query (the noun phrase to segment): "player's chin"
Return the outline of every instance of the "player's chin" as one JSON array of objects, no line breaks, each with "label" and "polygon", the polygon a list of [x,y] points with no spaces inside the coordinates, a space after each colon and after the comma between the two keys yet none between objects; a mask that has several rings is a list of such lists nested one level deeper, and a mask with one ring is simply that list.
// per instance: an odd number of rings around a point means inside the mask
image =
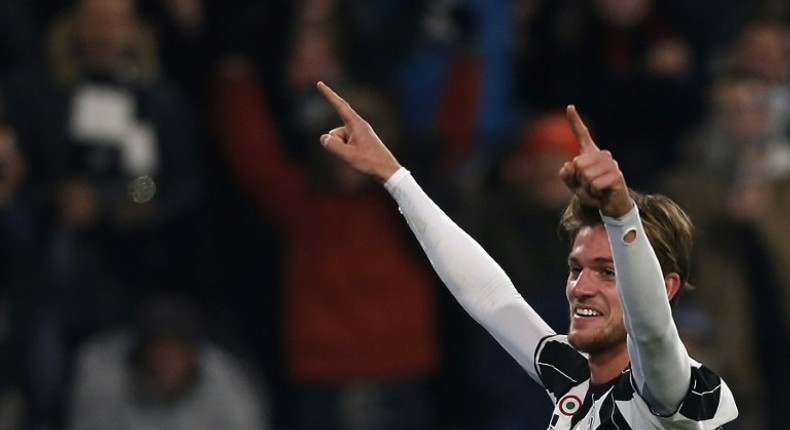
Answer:
[{"label": "player's chin", "polygon": [[575,330],[572,326],[568,335],[568,342],[576,349],[580,351],[586,352],[595,345],[595,341],[596,337],[592,333],[587,333],[583,330]]},{"label": "player's chin", "polygon": [[579,351],[592,354],[605,350],[609,347],[610,342],[600,336],[580,333],[571,333],[568,337],[569,344]]},{"label": "player's chin", "polygon": [[568,336],[568,343],[579,351],[587,353],[596,353],[606,351],[624,344],[626,337],[624,330],[594,330],[590,328],[579,329],[574,327],[572,323]]}]

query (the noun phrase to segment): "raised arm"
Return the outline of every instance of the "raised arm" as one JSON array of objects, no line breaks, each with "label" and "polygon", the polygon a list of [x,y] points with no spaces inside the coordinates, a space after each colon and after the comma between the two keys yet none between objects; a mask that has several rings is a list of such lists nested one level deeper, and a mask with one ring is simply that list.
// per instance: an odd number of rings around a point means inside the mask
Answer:
[{"label": "raised arm", "polygon": [[321,136],[321,142],[326,149],[361,172],[369,174],[382,182],[397,202],[401,211],[424,250],[437,273],[461,305],[494,336],[534,379],[538,380],[534,367],[534,351],[540,339],[554,333],[521,297],[503,271],[480,246],[448,217],[422,190],[406,169],[402,167],[377,136],[371,126],[352,109],[346,102],[322,82],[317,87],[337,111],[344,124]]},{"label": "raised arm", "polygon": [[582,203],[599,209],[610,240],[613,255],[618,293],[624,313],[625,327],[628,334],[627,343],[636,388],[655,413],[668,415],[676,411],[687,391],[691,375],[690,361],[673,322],[667,292],[676,289],[679,278],[675,272],[664,276],[655,253],[646,235],[635,203],[631,196],[622,173],[609,151],[602,151],[596,146],[574,107],[569,105],[567,114],[580,146],[580,155],[565,164],[560,171],[560,176],[569,188],[578,196]]},{"label": "raised arm", "polygon": [[301,167],[287,156],[283,149],[260,87],[251,67],[244,60],[234,59],[225,62],[218,76],[214,91],[216,130],[221,142],[220,149],[237,179],[254,200],[278,226],[295,227],[294,221],[308,204],[307,178]]}]

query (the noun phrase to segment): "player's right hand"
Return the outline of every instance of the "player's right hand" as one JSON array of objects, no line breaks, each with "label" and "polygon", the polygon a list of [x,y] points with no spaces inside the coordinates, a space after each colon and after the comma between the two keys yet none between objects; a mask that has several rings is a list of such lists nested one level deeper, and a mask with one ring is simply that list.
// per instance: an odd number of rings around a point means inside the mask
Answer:
[{"label": "player's right hand", "polygon": [[317,88],[334,108],[343,122],[343,126],[335,128],[320,137],[320,141],[325,148],[339,158],[360,172],[371,175],[383,183],[401,167],[397,160],[379,138],[369,123],[356,113],[350,105],[323,82],[317,82]]}]

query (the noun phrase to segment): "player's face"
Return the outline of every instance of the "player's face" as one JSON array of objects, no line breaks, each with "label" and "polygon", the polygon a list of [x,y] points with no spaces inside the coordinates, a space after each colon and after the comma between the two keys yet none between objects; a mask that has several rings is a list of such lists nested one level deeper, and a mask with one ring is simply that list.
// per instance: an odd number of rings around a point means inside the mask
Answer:
[{"label": "player's face", "polygon": [[568,260],[569,266],[569,274],[566,287],[566,294],[570,307],[570,325],[568,338],[570,343],[579,350],[589,353],[598,353],[623,346],[626,339],[622,308],[617,293],[613,260],[609,240],[603,225],[582,228],[576,237]]}]

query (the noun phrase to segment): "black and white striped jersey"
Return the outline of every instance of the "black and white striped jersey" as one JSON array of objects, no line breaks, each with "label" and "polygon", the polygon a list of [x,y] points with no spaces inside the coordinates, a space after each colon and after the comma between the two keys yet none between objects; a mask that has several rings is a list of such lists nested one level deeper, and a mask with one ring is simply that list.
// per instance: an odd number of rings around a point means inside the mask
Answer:
[{"label": "black and white striped jersey", "polygon": [[[673,321],[663,271],[642,224],[638,206],[619,218],[601,216],[611,248],[611,258],[615,267],[618,299],[622,307],[628,354],[631,364],[618,378],[602,386],[591,386],[589,365],[586,356],[572,348],[564,335],[557,335],[524,299],[501,268],[484,249],[450,219],[423,191],[406,169],[401,168],[386,181],[385,187],[397,202],[402,213],[437,273],[461,306],[495,338],[532,378],[544,386],[553,399],[555,410],[549,422],[549,430],[580,429],[715,429],[735,419],[738,413],[731,391],[715,373],[689,358]],[[634,239],[624,239],[635,232]]]},{"label": "black and white striped jersey", "polygon": [[555,406],[547,429],[552,430],[577,429],[618,429],[622,430],[663,429],[716,429],[737,417],[737,409],[731,392],[724,381],[709,368],[692,361],[691,382],[685,398],[676,412],[668,416],[660,416],[653,413],[647,403],[635,390],[630,367],[624,370],[618,377],[606,384],[594,385],[590,383],[590,371],[586,357],[568,344],[566,336],[557,335],[544,338],[536,352],[535,366],[541,380]]}]

